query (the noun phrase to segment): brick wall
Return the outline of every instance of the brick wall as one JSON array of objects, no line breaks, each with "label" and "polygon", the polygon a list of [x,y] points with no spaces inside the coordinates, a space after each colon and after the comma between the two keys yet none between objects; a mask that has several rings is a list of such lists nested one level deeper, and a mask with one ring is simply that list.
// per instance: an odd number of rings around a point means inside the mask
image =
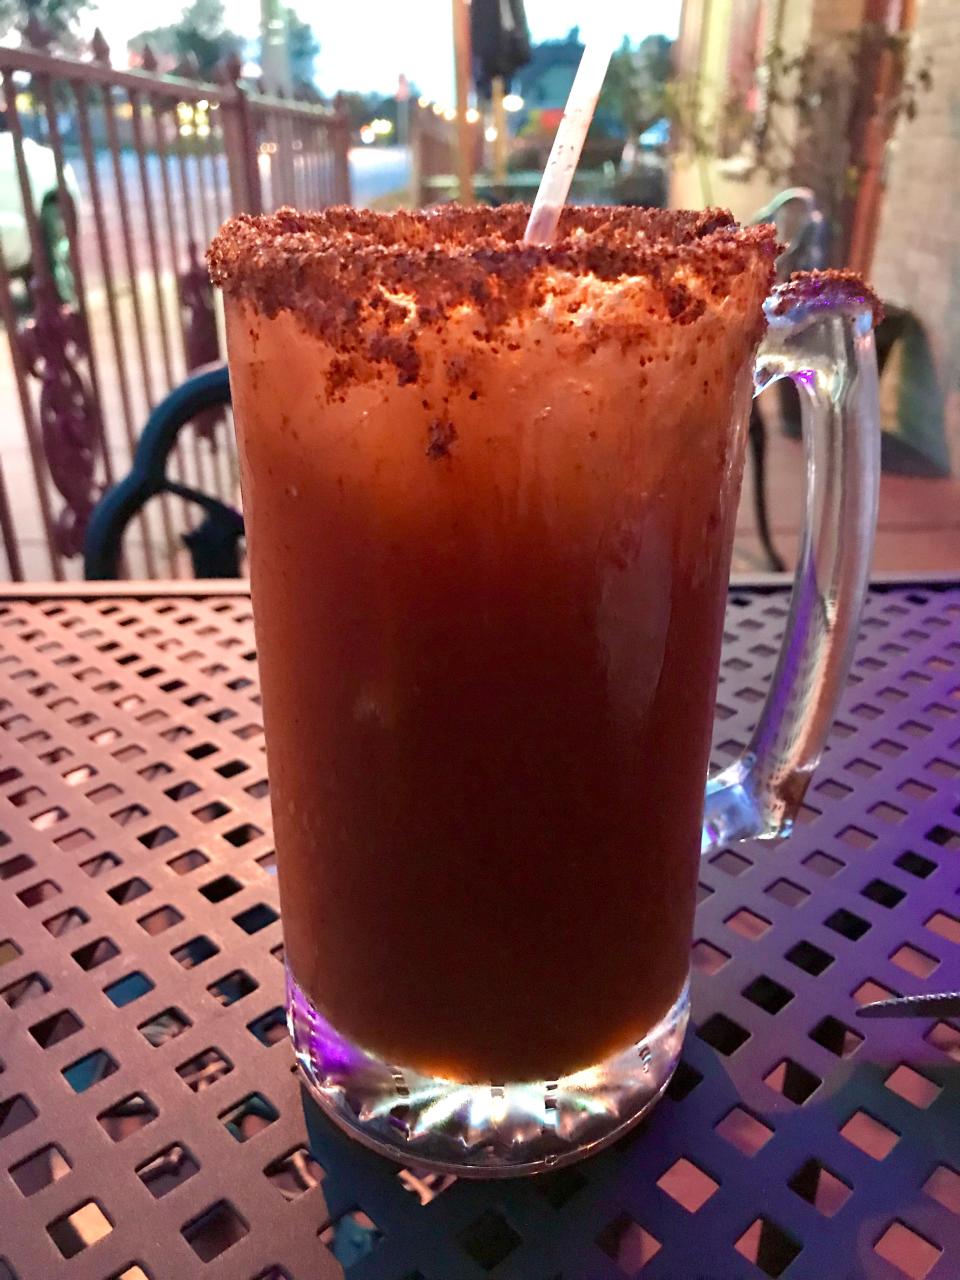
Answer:
[{"label": "brick wall", "polygon": [[914,37],[916,55],[930,54],[933,89],[919,97],[916,119],[902,122],[890,146],[887,181],[871,275],[881,296],[911,309],[927,328],[945,404],[946,427],[954,474],[960,473],[960,78],[960,0],[920,0]]}]

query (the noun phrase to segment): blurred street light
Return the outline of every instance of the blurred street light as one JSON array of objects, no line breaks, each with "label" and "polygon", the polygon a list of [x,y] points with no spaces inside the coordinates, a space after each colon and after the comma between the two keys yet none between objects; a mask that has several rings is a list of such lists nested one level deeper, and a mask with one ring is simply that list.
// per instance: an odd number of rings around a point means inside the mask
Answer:
[{"label": "blurred street light", "polygon": [[378,117],[361,126],[359,133],[361,142],[367,145],[371,144],[379,138],[386,138],[393,132],[394,126],[390,119]]},{"label": "blurred street light", "polygon": [[524,105],[524,100],[519,94],[513,93],[509,93],[504,96],[503,101],[503,107],[507,112],[514,113],[523,109]]}]

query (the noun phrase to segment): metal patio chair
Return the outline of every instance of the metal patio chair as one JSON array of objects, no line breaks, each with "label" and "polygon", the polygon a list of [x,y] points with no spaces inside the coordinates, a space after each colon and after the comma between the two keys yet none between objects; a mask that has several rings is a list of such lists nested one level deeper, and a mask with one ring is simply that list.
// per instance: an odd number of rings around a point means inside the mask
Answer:
[{"label": "metal patio chair", "polygon": [[165,472],[180,429],[203,412],[230,405],[230,389],[226,364],[215,364],[197,371],[153,409],[138,443],[131,472],[104,494],[91,516],[86,535],[84,551],[85,577],[89,580],[113,579],[120,576],[122,537],[128,525],[148,500],[165,492],[199,506],[205,515],[199,526],[183,536],[197,577],[240,577],[240,545],[244,531],[242,513],[224,502],[171,479]]},{"label": "metal patio chair", "polygon": [[[786,246],[777,260],[777,281],[787,280],[794,271],[821,269],[826,265],[828,254],[828,230],[826,221],[817,206],[814,194],[809,188],[795,187],[780,192],[749,220],[752,225],[773,223],[781,240]],[[766,493],[766,425],[755,399],[749,419],[749,446],[754,478],[754,509],[758,535],[771,570],[781,572],[787,566],[774,545],[769,524]],[[799,427],[799,402],[796,390],[789,380],[783,379],[775,385],[788,434],[795,434],[791,427]]]}]

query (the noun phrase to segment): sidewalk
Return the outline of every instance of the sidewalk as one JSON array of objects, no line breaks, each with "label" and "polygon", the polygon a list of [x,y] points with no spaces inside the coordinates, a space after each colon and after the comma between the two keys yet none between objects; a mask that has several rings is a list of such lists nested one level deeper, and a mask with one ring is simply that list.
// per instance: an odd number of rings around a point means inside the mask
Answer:
[{"label": "sidewalk", "polygon": [[[950,571],[960,572],[960,479],[926,479],[886,474],[881,477],[879,514],[873,565],[875,571],[905,572]],[[777,426],[770,425],[767,434],[767,498],[774,544],[790,568],[795,562],[802,519],[803,453],[801,443],[785,437]],[[735,572],[765,570],[768,566],[756,532],[753,502],[753,474],[748,458],[738,519],[733,561]]]}]

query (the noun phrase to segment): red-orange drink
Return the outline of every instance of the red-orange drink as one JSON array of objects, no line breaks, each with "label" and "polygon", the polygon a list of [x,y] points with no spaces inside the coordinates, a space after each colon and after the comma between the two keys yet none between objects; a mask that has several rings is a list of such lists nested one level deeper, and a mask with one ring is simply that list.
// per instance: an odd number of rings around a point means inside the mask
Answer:
[{"label": "red-orange drink", "polygon": [[596,1064],[644,1036],[677,1002],[687,974],[705,781],[751,369],[773,267],[772,231],[738,229],[725,214],[567,209],[554,247],[523,246],[524,210],[446,209],[432,214],[381,215],[343,210],[231,221],[213,243],[212,272],[226,292],[230,366],[241,459],[287,960],[301,991],[343,1036],[382,1059],[432,1075],[472,1082],[546,1080]]}]

